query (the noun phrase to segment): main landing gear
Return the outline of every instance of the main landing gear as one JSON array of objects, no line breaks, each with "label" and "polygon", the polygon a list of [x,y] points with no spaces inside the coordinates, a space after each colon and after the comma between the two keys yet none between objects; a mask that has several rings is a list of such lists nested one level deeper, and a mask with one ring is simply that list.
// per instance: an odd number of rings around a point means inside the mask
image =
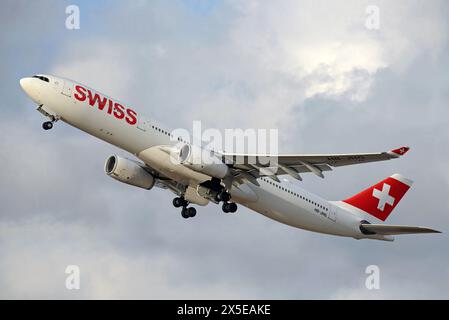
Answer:
[{"label": "main landing gear", "polygon": [[[189,202],[182,197],[177,197],[173,199],[173,206],[177,208],[181,208],[181,216],[186,219],[188,218],[195,217],[197,213],[195,207],[188,207]],[[222,207],[223,212],[228,213],[234,213],[238,210],[237,204],[233,202],[228,202],[231,198],[230,194],[225,191],[221,191],[223,192],[218,193],[215,199],[218,202],[223,202]]]},{"label": "main landing gear", "polygon": [[53,128],[53,123],[54,123],[59,119],[55,118],[57,117],[51,116],[51,121],[47,121],[42,124],[42,128],[45,130],[49,130]]},{"label": "main landing gear", "polygon": [[182,217],[186,219],[188,218],[195,217],[196,215],[196,209],[193,207],[187,207],[189,203],[182,197],[177,197],[173,199],[173,203],[174,207],[179,208],[177,207],[182,207],[181,214]]},{"label": "main landing gear", "polygon": [[224,191],[221,192],[216,195],[216,200],[219,202],[223,201],[222,210],[226,213],[235,213],[237,210],[237,204],[233,202],[229,202],[229,201],[231,198],[230,194],[228,192]]},{"label": "main landing gear", "polygon": [[222,206],[222,208],[223,212],[228,213],[235,213],[237,210],[237,204],[235,203],[224,202]]}]

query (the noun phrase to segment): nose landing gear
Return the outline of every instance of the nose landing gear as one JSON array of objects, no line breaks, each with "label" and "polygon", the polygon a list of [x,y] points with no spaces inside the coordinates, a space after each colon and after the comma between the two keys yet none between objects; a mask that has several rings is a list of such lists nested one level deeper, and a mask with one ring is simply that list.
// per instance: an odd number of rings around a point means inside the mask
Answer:
[{"label": "nose landing gear", "polygon": [[48,130],[53,128],[53,122],[49,121],[47,121],[42,124],[42,128],[45,130]]},{"label": "nose landing gear", "polygon": [[59,120],[58,118],[54,116],[50,116],[51,121],[47,121],[42,124],[42,128],[45,130],[49,130],[53,128],[53,123],[54,123]]}]

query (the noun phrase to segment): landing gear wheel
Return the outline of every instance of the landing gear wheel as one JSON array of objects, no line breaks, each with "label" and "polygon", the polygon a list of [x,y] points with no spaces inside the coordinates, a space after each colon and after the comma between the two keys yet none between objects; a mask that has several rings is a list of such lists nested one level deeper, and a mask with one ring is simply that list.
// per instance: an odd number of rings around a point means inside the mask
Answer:
[{"label": "landing gear wheel", "polygon": [[181,197],[177,197],[173,199],[173,206],[177,208],[182,206],[186,206],[187,205],[186,201],[182,198]]},{"label": "landing gear wheel", "polygon": [[189,217],[195,217],[196,215],[196,209],[194,207],[191,207],[187,208],[187,213]]},{"label": "landing gear wheel", "polygon": [[234,213],[237,211],[237,204],[235,203],[230,203],[228,204],[229,206],[229,212]]},{"label": "landing gear wheel", "polygon": [[227,202],[223,203],[222,207],[222,211],[226,213],[229,213],[230,212],[229,203],[225,203]]},{"label": "landing gear wheel", "polygon": [[226,202],[230,200],[230,194],[228,192],[224,191],[222,192],[217,194],[216,198],[217,199],[215,200],[222,201]]},{"label": "landing gear wheel", "polygon": [[183,207],[181,211],[181,213],[182,217],[186,219],[190,217],[188,211],[189,210],[185,207]]},{"label": "landing gear wheel", "polygon": [[222,208],[223,212],[228,213],[235,213],[237,210],[237,204],[235,203],[231,203],[225,202],[224,204],[223,202]]},{"label": "landing gear wheel", "polygon": [[182,217],[186,219],[191,217],[195,217],[196,215],[196,209],[192,207],[188,207],[183,206],[181,213]]},{"label": "landing gear wheel", "polygon": [[42,126],[43,129],[46,130],[52,129],[53,125],[54,124],[50,121],[47,121],[43,123]]}]

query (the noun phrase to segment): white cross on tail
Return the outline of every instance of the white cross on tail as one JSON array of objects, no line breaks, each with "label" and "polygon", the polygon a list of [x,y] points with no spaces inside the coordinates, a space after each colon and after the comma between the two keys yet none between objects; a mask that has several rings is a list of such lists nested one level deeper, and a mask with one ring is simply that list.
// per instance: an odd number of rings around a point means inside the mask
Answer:
[{"label": "white cross on tail", "polygon": [[391,186],[385,183],[384,182],[382,189],[382,191],[379,190],[374,188],[373,191],[373,197],[379,199],[378,205],[377,207],[380,211],[384,211],[385,207],[387,203],[392,206],[393,206],[395,199],[395,198],[389,195],[389,193]]}]

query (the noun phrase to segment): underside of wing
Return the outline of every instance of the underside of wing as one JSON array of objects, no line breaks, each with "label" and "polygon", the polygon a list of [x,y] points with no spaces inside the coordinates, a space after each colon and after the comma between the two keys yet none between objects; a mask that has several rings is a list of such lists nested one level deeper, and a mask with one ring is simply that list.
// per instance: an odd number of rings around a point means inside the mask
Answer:
[{"label": "underside of wing", "polygon": [[393,235],[410,234],[433,233],[442,233],[436,230],[424,227],[412,226],[391,225],[371,224],[362,224],[361,227],[362,230],[367,232],[367,234]]},{"label": "underside of wing", "polygon": [[300,173],[304,173],[311,172],[320,177],[324,177],[323,172],[332,170],[332,167],[336,167],[395,159],[405,154],[409,149],[409,147],[401,147],[387,152],[369,153],[333,154],[315,154],[279,155],[275,156],[271,155],[266,155],[234,154],[226,153],[222,154],[223,161],[228,164],[235,170],[236,174],[242,177],[250,175],[255,178],[262,176],[270,176],[276,179],[275,176],[284,174],[288,174],[296,179],[301,180]]}]

